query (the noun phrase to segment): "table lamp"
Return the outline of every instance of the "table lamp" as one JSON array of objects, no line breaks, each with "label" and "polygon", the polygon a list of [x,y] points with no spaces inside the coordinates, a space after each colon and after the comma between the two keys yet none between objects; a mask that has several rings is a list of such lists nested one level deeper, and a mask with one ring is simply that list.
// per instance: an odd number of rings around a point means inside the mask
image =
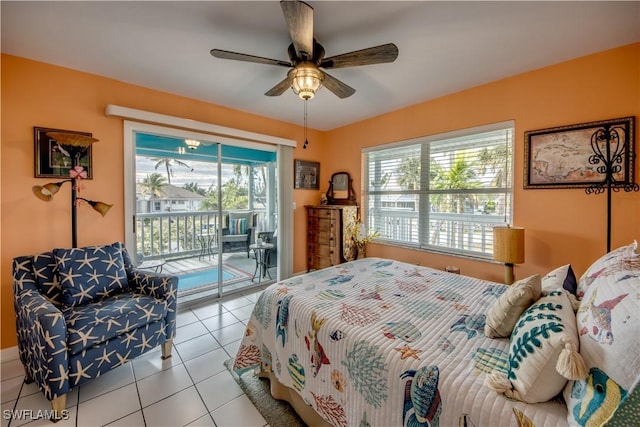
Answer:
[{"label": "table lamp", "polygon": [[512,227],[508,225],[504,227],[493,227],[493,259],[505,263],[505,284],[510,285],[514,282],[514,264],[520,263],[524,263],[524,228],[518,227]]}]

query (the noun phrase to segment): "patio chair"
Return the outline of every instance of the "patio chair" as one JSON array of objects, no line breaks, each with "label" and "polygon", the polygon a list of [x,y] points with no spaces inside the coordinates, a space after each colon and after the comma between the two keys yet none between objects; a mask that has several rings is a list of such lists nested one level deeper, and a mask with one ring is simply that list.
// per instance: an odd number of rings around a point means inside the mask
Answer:
[{"label": "patio chair", "polygon": [[66,396],[69,391],[117,367],[158,346],[162,348],[162,358],[170,357],[176,322],[176,299],[178,277],[135,269],[122,242],[109,245],[67,249],[59,249],[31,256],[21,256],[13,260],[12,269],[19,356],[25,370],[26,383],[35,382],[44,395],[51,403],[54,417],[60,420],[66,405]]},{"label": "patio chair", "polygon": [[238,211],[236,212],[230,212],[225,216],[224,227],[222,230],[222,249],[223,253],[246,251],[248,259],[250,254],[250,245],[253,241],[253,238],[257,215],[252,211]]}]

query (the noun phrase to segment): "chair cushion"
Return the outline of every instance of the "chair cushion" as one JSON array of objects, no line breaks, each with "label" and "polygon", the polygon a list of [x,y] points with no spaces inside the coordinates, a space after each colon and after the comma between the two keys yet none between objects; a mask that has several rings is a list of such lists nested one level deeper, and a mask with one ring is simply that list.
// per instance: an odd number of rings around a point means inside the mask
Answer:
[{"label": "chair cushion", "polygon": [[247,221],[244,217],[239,219],[231,219],[230,222],[230,227],[229,227],[231,236],[232,235],[246,235],[247,229]]},{"label": "chair cushion", "polygon": [[59,276],[57,268],[56,259],[53,252],[45,252],[33,256],[32,261],[33,270],[35,277],[37,287],[44,296],[56,306],[59,307],[62,305],[62,288],[59,280]]},{"label": "chair cushion", "polygon": [[248,236],[247,234],[229,234],[231,235],[227,235],[223,236],[223,242],[230,243],[240,242],[245,243],[247,242]]},{"label": "chair cushion", "polygon": [[[140,294],[132,294],[126,293],[103,299],[92,304],[63,308],[63,314],[67,323],[68,335],[67,342],[72,356],[92,346],[101,344],[115,337],[122,335],[123,344],[128,344],[127,333],[161,319],[165,316],[167,309],[166,301]],[[136,342],[132,345],[145,345],[141,342]]]},{"label": "chair cushion", "polygon": [[128,290],[128,282],[120,245],[114,244],[102,246],[92,246],[83,248],[61,249],[54,249],[54,253],[62,287],[62,301],[65,306],[74,306],[86,304]]}]

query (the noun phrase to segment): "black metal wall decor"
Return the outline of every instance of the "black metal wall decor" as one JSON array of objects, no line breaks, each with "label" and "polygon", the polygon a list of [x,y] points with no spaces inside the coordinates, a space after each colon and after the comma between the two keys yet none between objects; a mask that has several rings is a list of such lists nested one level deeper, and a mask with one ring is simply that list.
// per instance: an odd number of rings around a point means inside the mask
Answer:
[{"label": "black metal wall decor", "polygon": [[[611,251],[611,200],[612,192],[619,192],[622,188],[625,192],[640,191],[640,186],[634,182],[633,176],[635,155],[634,147],[635,117],[629,117],[621,119],[608,121],[599,129],[594,132],[591,137],[591,147],[593,154],[588,158],[589,163],[596,166],[596,171],[604,177],[602,181],[588,186],[585,190],[587,194],[600,194],[607,191],[607,252]],[[630,164],[629,175],[623,182],[618,180],[614,177],[623,170],[624,166]]]}]

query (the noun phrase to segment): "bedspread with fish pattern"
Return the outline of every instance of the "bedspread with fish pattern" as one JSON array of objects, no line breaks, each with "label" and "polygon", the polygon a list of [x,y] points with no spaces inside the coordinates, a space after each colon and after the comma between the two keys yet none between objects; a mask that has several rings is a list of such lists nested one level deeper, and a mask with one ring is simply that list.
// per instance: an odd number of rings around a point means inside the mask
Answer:
[{"label": "bedspread with fish pattern", "polygon": [[234,362],[234,368],[239,374],[256,367],[263,372],[273,372],[282,384],[293,389],[328,422],[336,426],[457,426],[462,416],[474,426],[561,426],[567,424],[565,403],[549,402],[534,405],[509,400],[482,385],[486,374],[494,370],[506,371],[508,355],[508,339],[491,339],[484,336],[485,314],[488,308],[505,290],[506,286],[465,276],[380,258],[365,258],[281,281],[266,289],[256,303]]}]

